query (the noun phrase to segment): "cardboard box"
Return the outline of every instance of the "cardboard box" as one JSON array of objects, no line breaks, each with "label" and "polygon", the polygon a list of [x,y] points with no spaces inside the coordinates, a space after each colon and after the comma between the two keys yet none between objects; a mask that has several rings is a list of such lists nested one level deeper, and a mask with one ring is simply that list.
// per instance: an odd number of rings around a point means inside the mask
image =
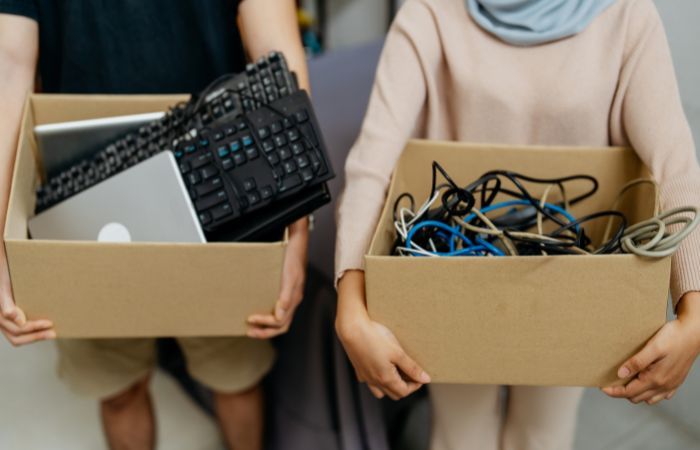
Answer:
[{"label": "cardboard box", "polygon": [[[403,192],[411,192],[419,205],[426,197],[431,184],[431,162],[437,160],[459,184],[465,185],[489,170],[506,169],[537,177],[552,177],[580,174],[594,175],[600,183],[599,192],[571,209],[577,215],[609,209],[619,190],[627,181],[648,175],[648,171],[629,148],[559,148],[480,145],[412,140],[404,151],[391,182],[387,200],[365,261],[367,301],[371,318],[390,327],[407,352],[431,375],[434,382],[478,384],[600,386],[615,382],[617,367],[637,351],[665,323],[670,272],[670,258],[651,260],[631,255],[419,258],[389,256],[396,235],[393,226],[393,202]],[[653,215],[653,197],[640,189],[623,208],[632,223]],[[602,234],[603,223],[590,231],[594,237]]]},{"label": "cardboard box", "polygon": [[182,336],[229,336],[245,334],[247,317],[252,313],[271,312],[278,295],[282,263],[287,242],[182,244],[154,243],[109,243],[29,240],[27,236],[27,219],[33,215],[40,162],[35,158],[34,126],[40,124],[166,110],[169,106],[187,98],[180,96],[100,96],[32,95],[26,104],[15,164],[4,236],[14,296],[17,303],[32,319],[46,318],[53,320],[60,338]]}]

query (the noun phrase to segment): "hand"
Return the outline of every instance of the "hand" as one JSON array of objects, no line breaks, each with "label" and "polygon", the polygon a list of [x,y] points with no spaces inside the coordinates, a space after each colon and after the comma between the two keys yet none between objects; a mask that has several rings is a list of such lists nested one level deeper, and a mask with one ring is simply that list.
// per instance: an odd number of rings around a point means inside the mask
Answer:
[{"label": "hand", "polygon": [[279,297],[273,312],[269,314],[253,315],[248,318],[249,328],[247,334],[250,338],[267,339],[286,333],[289,329],[296,309],[302,300],[305,282],[308,239],[308,219],[304,218],[296,222],[289,227],[289,240],[284,259]]},{"label": "hand", "polygon": [[[363,304],[359,308],[358,295],[364,300],[364,276],[354,272],[348,272],[339,283],[339,306],[336,327],[340,339],[355,369],[359,381],[367,384],[374,397],[382,398],[386,395],[395,400],[408,396],[430,381],[428,374],[412,359],[404,351],[396,338],[390,330],[369,318]],[[349,297],[355,297],[352,301]]]},{"label": "hand", "polygon": [[[696,311],[692,313],[686,308],[681,312],[683,304],[679,304],[679,315],[677,319],[665,324],[645,346],[642,350],[623,364],[618,371],[618,376],[623,379],[633,377],[626,385],[606,387],[602,391],[614,398],[625,398],[636,404],[642,402],[649,404],[655,404],[663,400],[671,399],[679,387],[685,380],[695,360],[700,352],[700,317]],[[700,304],[700,298],[690,298],[686,296],[682,301],[686,304],[690,302]],[[697,311],[697,304],[691,306]]]},{"label": "hand", "polygon": [[43,340],[55,339],[56,335],[51,322],[47,320],[27,321],[24,312],[15,305],[11,290],[10,278],[7,263],[4,254],[0,254],[0,330],[13,346],[20,346]]}]

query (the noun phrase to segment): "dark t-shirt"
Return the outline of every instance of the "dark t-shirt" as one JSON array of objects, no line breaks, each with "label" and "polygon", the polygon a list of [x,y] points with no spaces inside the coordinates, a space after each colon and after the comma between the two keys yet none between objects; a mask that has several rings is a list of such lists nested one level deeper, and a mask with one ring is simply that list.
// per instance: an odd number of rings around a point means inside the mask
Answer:
[{"label": "dark t-shirt", "polygon": [[0,0],[0,12],[30,17],[38,22],[40,34],[39,53],[39,71],[42,92],[89,93],[190,93],[200,90],[217,77],[225,73],[240,71],[244,68],[245,58],[236,24],[236,18],[239,0]]}]

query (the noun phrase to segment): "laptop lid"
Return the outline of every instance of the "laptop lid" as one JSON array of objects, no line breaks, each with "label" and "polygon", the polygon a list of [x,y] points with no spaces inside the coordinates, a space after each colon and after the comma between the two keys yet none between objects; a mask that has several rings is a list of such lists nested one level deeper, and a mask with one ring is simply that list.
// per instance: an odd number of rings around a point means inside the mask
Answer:
[{"label": "laptop lid", "polygon": [[206,242],[204,235],[181,176],[172,152],[164,151],[52,207],[29,220],[29,232],[33,239],[102,241],[107,242]]},{"label": "laptop lid", "polygon": [[72,166],[77,162],[87,158],[97,150],[133,130],[141,126],[160,119],[164,116],[163,112],[119,116],[39,125],[34,128],[37,146],[45,172],[50,177]]}]

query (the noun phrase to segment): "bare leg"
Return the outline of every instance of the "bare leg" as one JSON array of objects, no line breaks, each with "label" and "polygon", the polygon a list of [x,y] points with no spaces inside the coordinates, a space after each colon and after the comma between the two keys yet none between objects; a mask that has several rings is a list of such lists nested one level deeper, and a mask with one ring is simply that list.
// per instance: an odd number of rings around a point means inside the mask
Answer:
[{"label": "bare leg", "polygon": [[130,387],[125,391],[113,397],[101,401],[101,413],[105,435],[111,450],[153,450],[155,446],[155,422],[152,402],[149,392],[149,385],[150,375]]},{"label": "bare leg", "polygon": [[258,385],[246,391],[232,394],[215,393],[215,409],[228,447],[232,450],[261,450],[263,438],[263,395],[262,388]]}]

